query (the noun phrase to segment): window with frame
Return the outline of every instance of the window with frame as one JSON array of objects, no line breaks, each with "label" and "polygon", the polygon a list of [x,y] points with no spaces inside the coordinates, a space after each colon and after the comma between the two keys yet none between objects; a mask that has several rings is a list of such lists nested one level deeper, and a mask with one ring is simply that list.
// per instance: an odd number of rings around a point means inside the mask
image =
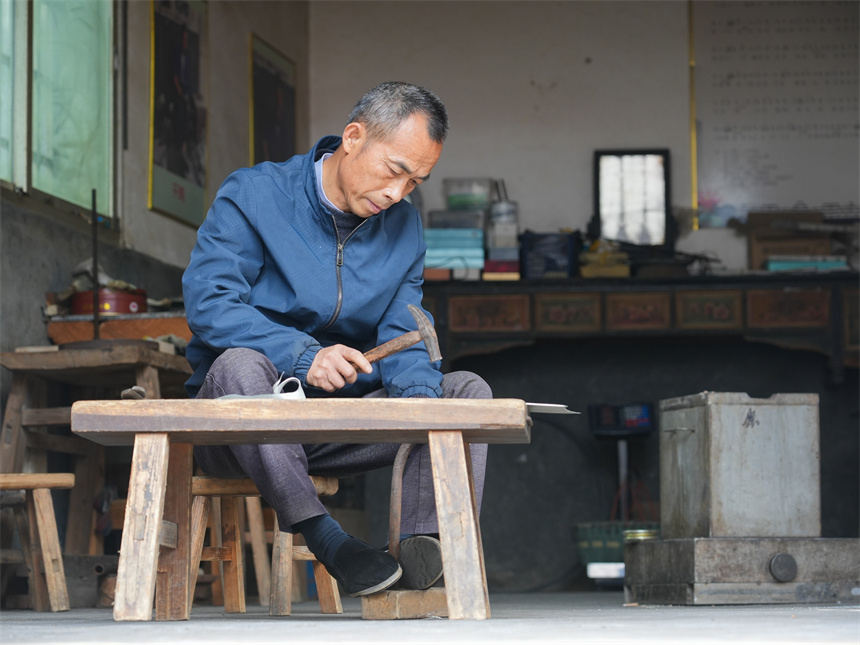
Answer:
[{"label": "window with frame", "polygon": [[[93,189],[97,190],[99,214],[111,216],[113,211],[113,3],[102,0],[2,0],[0,23],[2,30],[2,74],[0,84],[3,116],[0,120],[0,177],[25,191],[36,190],[81,207],[91,207]],[[26,103],[26,83],[16,82],[22,68],[30,80],[29,114],[19,108]],[[31,59],[26,61],[26,48],[20,45],[28,42],[32,45]],[[30,131],[23,141],[17,133]],[[26,19],[26,11],[32,11],[31,21]],[[16,172],[23,162],[26,172]],[[7,102],[18,109],[6,109]]]},{"label": "window with frame", "polygon": [[10,0],[0,0],[0,179],[14,183],[13,162],[13,114],[15,102],[14,73],[15,69],[15,3]]}]

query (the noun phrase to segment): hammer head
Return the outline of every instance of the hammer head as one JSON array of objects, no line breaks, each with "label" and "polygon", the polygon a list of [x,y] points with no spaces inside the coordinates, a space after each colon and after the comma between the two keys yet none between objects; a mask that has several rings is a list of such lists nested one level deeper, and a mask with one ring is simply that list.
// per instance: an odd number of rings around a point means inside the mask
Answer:
[{"label": "hammer head", "polygon": [[406,305],[414,318],[417,324],[418,331],[427,349],[431,362],[439,361],[442,358],[437,336],[434,328],[428,317],[417,307],[411,304]]}]

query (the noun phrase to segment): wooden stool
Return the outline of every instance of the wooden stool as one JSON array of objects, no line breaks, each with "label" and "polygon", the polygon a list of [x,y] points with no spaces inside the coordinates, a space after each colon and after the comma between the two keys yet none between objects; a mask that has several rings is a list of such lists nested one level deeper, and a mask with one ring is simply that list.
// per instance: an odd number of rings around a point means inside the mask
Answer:
[{"label": "wooden stool", "polygon": [[[37,611],[68,611],[70,607],[62,556],[50,488],[66,489],[74,487],[75,478],[74,474],[17,473],[13,474],[0,474],[0,491],[25,491],[23,498],[12,499],[23,559],[28,571],[28,591],[32,606]],[[4,550],[0,562],[14,563],[19,560]]]},{"label": "wooden stool", "polygon": [[[204,561],[224,563],[222,579],[225,613],[242,613],[246,612],[244,582],[243,528],[240,519],[238,497],[252,498],[256,502],[249,505],[249,523],[253,537],[252,544],[259,591],[262,597],[269,586],[269,616],[291,615],[293,561],[312,561],[313,569],[322,613],[343,613],[336,581],[306,547],[293,545],[293,534],[280,531],[275,517],[272,554],[271,578],[264,574],[268,560],[263,532],[262,514],[259,510],[259,492],[252,480],[195,476],[192,481],[191,544],[192,579],[189,584],[190,594],[189,603],[193,597],[198,563]],[[220,502],[221,542],[219,546],[203,547],[204,539],[213,497]],[[311,477],[319,495],[334,495],[339,484],[335,478]]]}]

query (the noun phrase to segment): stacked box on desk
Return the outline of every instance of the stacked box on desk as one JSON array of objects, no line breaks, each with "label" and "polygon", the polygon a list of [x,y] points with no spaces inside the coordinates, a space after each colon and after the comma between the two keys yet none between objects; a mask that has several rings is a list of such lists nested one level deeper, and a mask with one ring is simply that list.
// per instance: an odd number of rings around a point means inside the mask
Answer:
[{"label": "stacked box on desk", "polygon": [[488,280],[518,280],[520,276],[520,254],[518,232],[518,225],[516,221],[495,221],[489,223],[487,227],[487,259],[484,266],[483,279]]},{"label": "stacked box on desk", "polygon": [[425,259],[425,268],[474,269],[483,269],[485,256],[483,230],[479,228],[427,228],[424,233],[427,249]]},{"label": "stacked box on desk", "polygon": [[822,271],[833,270],[841,270],[848,269],[847,256],[825,255],[816,256],[814,255],[769,255],[766,262],[766,267],[768,271],[783,271],[816,270]]}]

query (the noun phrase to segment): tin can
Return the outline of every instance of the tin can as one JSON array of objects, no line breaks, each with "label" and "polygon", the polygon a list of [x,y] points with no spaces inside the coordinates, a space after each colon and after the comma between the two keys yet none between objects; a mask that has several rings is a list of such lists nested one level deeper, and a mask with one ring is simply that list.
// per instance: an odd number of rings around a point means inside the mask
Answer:
[{"label": "tin can", "polygon": [[[140,289],[129,291],[101,288],[98,293],[99,307],[99,316],[146,313],[147,309],[146,291]],[[93,314],[93,290],[74,293],[71,300],[71,315]]]}]

